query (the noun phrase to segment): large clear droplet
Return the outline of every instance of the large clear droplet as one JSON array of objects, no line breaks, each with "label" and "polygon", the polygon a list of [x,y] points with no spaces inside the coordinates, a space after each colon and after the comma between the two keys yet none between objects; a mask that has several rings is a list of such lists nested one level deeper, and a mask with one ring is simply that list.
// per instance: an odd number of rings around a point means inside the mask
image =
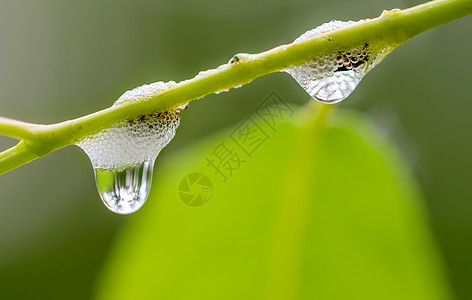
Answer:
[{"label": "large clear droplet", "polygon": [[306,88],[309,95],[318,100],[325,103],[336,103],[341,101],[348,97],[355,89],[361,80],[362,79],[362,75],[353,71],[339,71],[341,72],[336,72],[331,76],[326,76],[318,80],[310,80]]},{"label": "large clear droplet", "polygon": [[96,184],[103,203],[112,211],[119,214],[130,214],[140,209],[147,199],[151,186],[154,161],[149,160],[135,166],[131,166],[119,171],[95,169]]},{"label": "large clear droplet", "polygon": [[[182,105],[173,109],[142,115],[135,119],[130,119],[114,124],[109,128],[104,129],[78,142],[77,145],[84,150],[89,157],[93,166],[98,190],[103,202],[112,211],[119,214],[129,214],[135,212],[146,202],[150,189],[154,162],[162,149],[172,140],[180,123],[180,117],[186,105]],[[119,105],[124,102],[131,101],[141,101],[153,96],[175,84],[175,82],[158,82],[149,85],[145,85],[124,93],[113,105]]]},{"label": "large clear droplet", "polygon": [[[290,74],[311,97],[320,102],[334,104],[346,99],[356,88],[364,76],[372,69],[392,50],[391,47],[369,44],[365,44],[348,50],[340,49],[332,53],[317,57],[310,61],[304,64],[290,67],[284,71]],[[331,21],[305,33],[294,41],[299,42],[316,35],[324,35],[332,31],[365,21],[364,20],[357,22],[351,22]]]}]

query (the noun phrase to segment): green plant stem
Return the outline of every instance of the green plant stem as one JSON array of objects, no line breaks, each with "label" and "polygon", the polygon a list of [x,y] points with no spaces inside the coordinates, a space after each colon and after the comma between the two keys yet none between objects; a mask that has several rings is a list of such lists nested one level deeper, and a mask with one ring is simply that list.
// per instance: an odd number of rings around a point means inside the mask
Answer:
[{"label": "green plant stem", "polygon": [[28,123],[7,118],[0,117],[0,134],[8,136],[19,139],[29,139],[34,138],[34,129],[40,125]]},{"label": "green plant stem", "polygon": [[417,34],[472,13],[472,0],[435,0],[404,10],[384,11],[380,17],[321,35],[312,37],[296,43],[282,45],[262,53],[251,55],[239,55],[239,62],[229,63],[182,82],[162,92],[158,92],[139,102],[127,102],[72,120],[50,125],[36,125],[10,120],[0,124],[0,134],[28,140],[28,142],[18,146],[16,155],[10,155],[14,148],[0,154],[0,175],[38,157],[45,155],[68,145],[74,144],[79,140],[125,119],[134,119],[142,115],[171,108],[203,97],[210,94],[226,90],[246,84],[259,77],[307,62],[314,57],[342,49],[347,49],[370,42],[381,42],[396,46],[400,45]]},{"label": "green plant stem", "polygon": [[21,140],[18,144],[0,153],[0,164],[2,169],[6,170],[10,170],[27,163],[40,157],[35,154],[35,153],[29,150],[26,142]]}]

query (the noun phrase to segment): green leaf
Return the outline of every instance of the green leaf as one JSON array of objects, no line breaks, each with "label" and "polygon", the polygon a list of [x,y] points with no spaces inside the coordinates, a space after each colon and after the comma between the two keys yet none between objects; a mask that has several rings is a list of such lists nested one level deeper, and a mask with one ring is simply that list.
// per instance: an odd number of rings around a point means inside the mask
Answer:
[{"label": "green leaf", "polygon": [[[424,214],[424,209],[414,183],[392,145],[380,139],[371,124],[357,114],[338,111],[325,120],[323,111],[311,116],[312,120],[305,122],[290,120],[273,127],[255,115],[243,121],[239,126],[211,137],[163,161],[158,161],[153,193],[147,203],[121,234],[97,287],[97,299],[383,299],[450,299],[450,293]],[[210,186],[200,175],[185,177],[191,173],[204,174],[214,187],[208,202],[209,188],[203,197],[191,199],[188,195],[199,195],[201,186]],[[228,148],[232,151],[219,173],[207,162],[213,160],[214,165]],[[230,175],[228,165],[234,168]],[[298,115],[295,120],[304,119]]]}]

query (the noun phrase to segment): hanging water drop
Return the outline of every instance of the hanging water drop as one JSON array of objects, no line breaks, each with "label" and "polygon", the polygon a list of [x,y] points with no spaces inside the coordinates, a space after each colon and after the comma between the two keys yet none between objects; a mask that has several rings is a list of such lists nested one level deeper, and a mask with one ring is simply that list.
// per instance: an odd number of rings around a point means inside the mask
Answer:
[{"label": "hanging water drop", "polygon": [[[162,149],[171,141],[180,122],[180,116],[186,105],[182,105],[173,109],[139,116],[135,119],[131,119],[117,123],[78,142],[77,145],[84,150],[90,159],[94,170],[97,187],[101,198],[105,205],[112,211],[119,214],[129,214],[138,210],[145,202],[148,196],[152,181],[152,174],[155,160]],[[172,86],[176,82],[158,82],[149,85],[145,85],[124,93],[113,105],[119,105],[126,101],[141,101]]]},{"label": "hanging water drop", "polygon": [[[290,74],[307,93],[313,98],[321,102],[333,104],[341,101],[348,97],[356,88],[364,76],[382,60],[394,47],[365,44],[348,50],[341,49],[336,52],[313,58],[313,60],[304,64],[290,67],[284,71]],[[323,35],[335,30],[365,22],[365,19],[357,22],[350,21],[346,22],[336,21],[331,21],[305,33],[295,40],[294,44],[316,35]]]},{"label": "hanging water drop", "polygon": [[348,97],[355,89],[362,78],[362,75],[353,71],[339,71],[330,76],[326,76],[318,80],[310,80],[308,84],[305,89],[312,97],[322,102],[327,103],[336,103],[341,101]]},{"label": "hanging water drop", "polygon": [[149,193],[152,181],[152,174],[154,161],[150,160],[137,165],[128,167],[121,171],[107,170],[95,170],[96,182],[99,193],[105,205],[112,211],[119,214],[129,214],[138,210],[145,202]]}]

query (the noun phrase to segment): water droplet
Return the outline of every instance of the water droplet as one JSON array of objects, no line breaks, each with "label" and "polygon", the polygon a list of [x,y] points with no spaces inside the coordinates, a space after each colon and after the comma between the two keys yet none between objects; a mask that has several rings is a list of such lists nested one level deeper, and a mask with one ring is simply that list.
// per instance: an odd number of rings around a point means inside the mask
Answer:
[{"label": "water droplet", "polygon": [[[186,105],[182,105],[173,109],[139,116],[135,119],[130,119],[114,124],[110,127],[79,141],[77,145],[84,150],[89,157],[93,166],[98,190],[103,201],[111,211],[121,214],[127,214],[135,212],[143,205],[147,198],[150,188],[154,162],[160,152],[173,138],[180,123],[180,117]],[[174,82],[165,83],[159,82],[149,85],[145,85],[124,93],[113,105],[119,105],[125,101],[138,101],[143,100],[175,84]]]},{"label": "water droplet", "polygon": [[[380,62],[394,48],[390,46],[370,44],[366,44],[350,49],[340,49],[333,53],[328,54],[313,58],[313,60],[302,65],[290,67],[284,71],[290,74],[311,97],[321,102],[333,104],[341,101],[348,97],[356,88],[364,76]],[[365,19],[357,22],[350,21],[346,22],[336,21],[331,21],[305,33],[294,41],[296,43],[317,35],[323,35],[335,30],[365,22]]]},{"label": "water droplet", "polygon": [[137,211],[145,202],[149,193],[152,181],[152,174],[154,161],[150,160],[137,165],[128,167],[119,171],[109,170],[95,169],[95,175],[97,187],[103,203],[112,211],[119,214],[129,214]]},{"label": "water droplet", "polygon": [[314,80],[310,81],[305,90],[313,97],[322,102],[327,103],[336,103],[341,101],[348,97],[355,89],[362,78],[360,74],[353,71],[343,71],[339,72],[335,72],[332,76],[326,76],[319,80]]}]

